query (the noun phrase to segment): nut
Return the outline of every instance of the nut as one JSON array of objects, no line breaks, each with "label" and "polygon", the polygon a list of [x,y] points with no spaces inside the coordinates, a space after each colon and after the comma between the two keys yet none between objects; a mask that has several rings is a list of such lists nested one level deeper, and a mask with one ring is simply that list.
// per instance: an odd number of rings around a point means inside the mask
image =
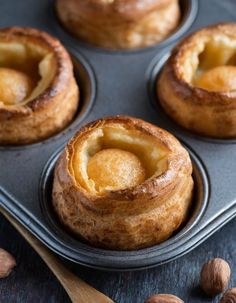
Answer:
[{"label": "nut", "polygon": [[220,303],[236,303],[236,288],[231,288],[233,289],[228,289],[223,296],[220,301]]},{"label": "nut", "polygon": [[181,300],[181,299],[176,296],[169,294],[156,294],[158,295],[154,295],[145,300],[145,302],[143,303],[183,303],[185,302]]},{"label": "nut", "polygon": [[16,266],[16,262],[14,258],[11,254],[4,250],[5,249],[0,248],[0,278],[4,278],[6,277],[11,273],[12,269]]},{"label": "nut", "polygon": [[213,297],[214,296],[222,292],[227,288],[229,281],[231,273],[231,271],[228,263],[224,260],[219,258],[216,258],[211,260],[205,264],[204,265],[202,269],[200,279],[200,283],[201,287],[206,294]]}]

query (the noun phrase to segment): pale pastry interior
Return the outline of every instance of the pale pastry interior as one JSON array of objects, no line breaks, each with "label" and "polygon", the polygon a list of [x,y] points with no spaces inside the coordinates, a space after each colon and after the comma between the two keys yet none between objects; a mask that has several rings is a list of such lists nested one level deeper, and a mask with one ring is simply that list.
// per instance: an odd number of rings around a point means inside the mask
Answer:
[{"label": "pale pastry interior", "polygon": [[181,61],[182,66],[181,71],[181,75],[186,82],[196,87],[203,88],[210,91],[221,92],[236,90],[236,40],[221,34],[214,34],[210,37],[196,39],[196,45],[187,49]]},{"label": "pale pastry interior", "polygon": [[87,165],[87,170],[88,178],[93,181],[95,186],[96,190],[100,192],[106,190],[118,190],[127,188],[139,185],[141,183],[145,180],[145,169],[139,158],[134,153],[117,148],[108,148],[100,151],[90,158]]},{"label": "pale pastry interior", "polygon": [[56,73],[56,64],[52,53],[46,48],[27,41],[28,42],[8,42],[0,42],[0,107],[10,107],[21,106],[26,104],[40,95],[50,84]]},{"label": "pale pastry interior", "polygon": [[0,101],[6,105],[12,105],[17,104],[21,102],[29,96],[33,89],[33,82],[29,76],[27,74],[17,70],[8,68],[1,67],[0,70]]},{"label": "pale pastry interior", "polygon": [[103,195],[110,191],[119,190],[134,187],[144,182],[151,177],[160,175],[167,170],[168,164],[167,158],[168,156],[168,149],[157,143],[150,137],[136,130],[128,130],[124,127],[120,126],[108,126],[101,128],[97,128],[91,131],[86,140],[77,140],[74,146],[74,150],[70,165],[70,172],[73,176],[78,186],[95,195]]},{"label": "pale pastry interior", "polygon": [[222,92],[231,91],[236,90],[236,66],[233,66],[230,65],[226,66],[219,66],[206,71],[202,73],[199,77],[195,79],[194,84],[194,85],[198,87],[203,88],[209,91]]}]

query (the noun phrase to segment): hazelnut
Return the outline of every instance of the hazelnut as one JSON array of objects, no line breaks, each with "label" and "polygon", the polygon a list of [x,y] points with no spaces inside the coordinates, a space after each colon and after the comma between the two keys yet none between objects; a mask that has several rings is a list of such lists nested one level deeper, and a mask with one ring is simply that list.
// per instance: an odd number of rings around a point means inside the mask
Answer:
[{"label": "hazelnut", "polygon": [[204,265],[202,269],[200,279],[200,283],[201,287],[206,294],[210,296],[214,296],[222,292],[227,288],[229,281],[231,273],[231,271],[228,263],[224,260],[219,258],[215,258],[204,264]]},{"label": "hazelnut", "polygon": [[181,299],[176,296],[169,294],[156,294],[158,295],[154,295],[145,300],[145,302],[143,303],[183,303],[185,302],[181,300]]},{"label": "hazelnut", "polygon": [[236,303],[236,288],[231,288],[233,289],[228,289],[224,294],[220,301],[220,303]]},{"label": "hazelnut", "polygon": [[14,258],[11,254],[4,250],[5,249],[0,248],[0,278],[4,278],[6,277],[11,273],[12,269],[16,266],[16,262]]}]

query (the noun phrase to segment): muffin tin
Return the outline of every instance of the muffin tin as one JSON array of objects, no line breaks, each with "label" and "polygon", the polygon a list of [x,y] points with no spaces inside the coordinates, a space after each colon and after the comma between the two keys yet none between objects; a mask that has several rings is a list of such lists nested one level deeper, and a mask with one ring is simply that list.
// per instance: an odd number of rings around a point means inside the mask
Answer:
[{"label": "muffin tin", "polygon": [[[0,147],[0,205],[6,209],[31,232],[51,249],[60,255],[75,262],[99,269],[120,270],[135,270],[155,266],[172,260],[188,252],[198,245],[236,215],[236,164],[233,160],[236,156],[236,140],[218,140],[195,135],[180,128],[164,114],[155,95],[155,82],[171,48],[175,45],[176,41],[184,36],[188,32],[210,24],[225,21],[233,21],[236,15],[231,7],[236,5],[233,1],[209,0],[180,0],[183,14],[180,26],[173,35],[158,45],[144,49],[124,51],[110,51],[103,49],[94,48],[79,41],[64,30],[57,20],[53,8],[53,1],[46,0],[38,1],[29,0],[21,2],[19,7],[13,4],[14,0],[9,0],[0,5],[0,15],[6,18],[0,18],[0,27],[19,25],[36,27],[42,29],[59,38],[67,48],[72,56],[76,77],[82,93],[80,108],[75,119],[64,131],[49,139],[35,144],[15,147]],[[195,192],[193,205],[188,221],[168,240],[159,245],[135,251],[115,251],[99,249],[82,242],[66,232],[57,221],[51,207],[51,191],[54,165],[63,147],[79,127],[85,123],[104,116],[118,114],[124,114],[138,117],[164,128],[179,138],[189,151],[194,167]],[[24,13],[30,10],[30,14]]]}]

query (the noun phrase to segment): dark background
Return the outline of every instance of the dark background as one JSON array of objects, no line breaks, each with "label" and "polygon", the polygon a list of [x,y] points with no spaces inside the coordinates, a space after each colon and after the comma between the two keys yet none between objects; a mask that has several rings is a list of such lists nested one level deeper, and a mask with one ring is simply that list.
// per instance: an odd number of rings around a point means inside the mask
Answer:
[{"label": "dark background", "polygon": [[[146,297],[154,293],[170,293],[175,294],[182,298],[185,302],[197,303],[210,302],[218,302],[219,297],[212,300],[204,296],[198,286],[199,276],[202,264],[211,258],[216,257],[220,257],[226,259],[231,266],[232,270],[231,287],[236,286],[236,219],[234,219],[209,239],[193,251],[177,260],[153,269],[146,270],[135,272],[105,272],[90,269],[69,263],[67,264],[71,269],[76,271],[79,276],[95,287],[109,296],[117,303],[142,303]],[[8,278],[0,280],[0,303],[65,303],[70,302],[66,294],[56,279],[40,258],[4,218],[0,215],[0,247],[4,248],[11,252],[16,258],[17,262],[17,266],[14,271]]]}]

